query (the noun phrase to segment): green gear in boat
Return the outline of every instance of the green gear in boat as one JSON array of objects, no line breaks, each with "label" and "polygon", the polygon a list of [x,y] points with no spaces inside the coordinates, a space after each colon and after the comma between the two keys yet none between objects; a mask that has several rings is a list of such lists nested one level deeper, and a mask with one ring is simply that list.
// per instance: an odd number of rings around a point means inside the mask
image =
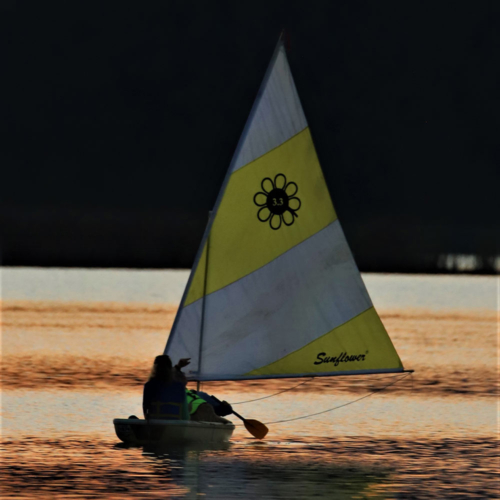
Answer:
[{"label": "green gear in boat", "polygon": [[208,403],[204,399],[200,397],[193,391],[186,389],[186,394],[189,412],[190,415],[193,415],[198,409],[201,404],[205,404]]}]

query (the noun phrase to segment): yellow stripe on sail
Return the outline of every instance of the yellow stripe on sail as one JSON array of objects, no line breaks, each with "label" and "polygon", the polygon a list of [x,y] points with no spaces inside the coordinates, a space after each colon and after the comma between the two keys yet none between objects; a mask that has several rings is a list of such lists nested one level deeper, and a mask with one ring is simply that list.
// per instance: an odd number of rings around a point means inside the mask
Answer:
[{"label": "yellow stripe on sail", "polygon": [[[234,172],[231,176],[214,220],[210,236],[210,258],[207,283],[207,293],[212,293],[240,279],[265,265],[296,245],[323,229],[337,218],[315,150],[309,130],[307,127],[301,132],[271,151]],[[293,217],[290,211],[285,214],[287,222],[294,221],[291,225],[282,224],[278,230],[273,230],[270,225],[270,221],[263,222],[256,217],[260,208],[254,201],[255,194],[263,191],[262,181],[267,178],[274,180],[278,174],[284,174],[287,183],[296,183],[289,186],[288,192],[292,193],[297,186],[298,190],[295,195],[300,201],[294,201],[292,206],[296,211]],[[203,296],[204,282],[204,250],[193,278],[184,306],[190,304]],[[270,182],[266,181],[263,186],[269,191]],[[265,196],[259,195],[257,202],[265,200]],[[277,182],[283,182],[283,177],[278,177]],[[261,220],[267,215],[264,210]]]},{"label": "yellow stripe on sail", "polygon": [[304,373],[324,373],[361,370],[394,369],[403,368],[401,361],[375,309],[372,307],[345,323],[322,336],[300,349],[268,365],[245,374],[249,376],[265,376]]}]

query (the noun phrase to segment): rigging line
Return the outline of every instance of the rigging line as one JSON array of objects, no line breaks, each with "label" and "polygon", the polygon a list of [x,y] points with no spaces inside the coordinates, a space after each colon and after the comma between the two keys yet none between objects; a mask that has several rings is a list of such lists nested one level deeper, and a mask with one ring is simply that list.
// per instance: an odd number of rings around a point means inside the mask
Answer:
[{"label": "rigging line", "polygon": [[[391,386],[397,383],[407,377],[412,373],[410,372],[391,383],[379,389],[377,389],[366,395],[362,397],[347,403],[319,412],[299,417],[269,422],[265,422],[265,425],[268,425],[282,423],[298,420],[304,419],[330,412],[357,402],[369,397],[378,392],[382,391]],[[235,426],[240,426],[239,424]]]},{"label": "rigging line", "polygon": [[[257,401],[270,398],[278,395],[295,389],[305,384],[310,382],[316,378],[317,377],[312,377],[295,386],[267,396],[255,399],[231,403],[231,405],[243,404]],[[380,377],[376,380],[384,379],[382,378],[388,378],[392,379],[396,377],[399,377],[399,374],[395,374],[397,375],[393,375]]]},{"label": "rigging line", "polygon": [[243,401],[232,403],[230,404],[232,405],[243,404],[257,401],[270,398],[289,391],[297,388],[305,384],[310,382],[316,378],[312,377],[292,387],[278,392],[267,396],[250,400]]},{"label": "rigging line", "polygon": [[270,422],[266,422],[266,425],[278,423],[282,423],[297,420],[303,419],[329,412],[333,411],[342,407],[344,407],[369,397],[378,392],[382,391],[391,386],[397,383],[405,378],[410,374],[404,376],[379,389],[376,389],[370,393],[362,397],[347,403],[338,406],[330,409],[300,417]]}]

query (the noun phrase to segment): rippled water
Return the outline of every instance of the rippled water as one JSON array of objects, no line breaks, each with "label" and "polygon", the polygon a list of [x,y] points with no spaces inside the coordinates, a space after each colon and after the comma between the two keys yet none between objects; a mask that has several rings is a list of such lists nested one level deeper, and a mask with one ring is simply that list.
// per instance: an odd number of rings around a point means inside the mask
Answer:
[{"label": "rippled water", "polygon": [[[265,441],[255,441],[239,426],[229,446],[215,449],[153,450],[123,447],[114,434],[112,419],[141,413],[142,385],[148,374],[152,358],[163,349],[176,309],[176,302],[187,273],[162,271],[7,270],[2,273],[2,452],[0,497],[5,498],[242,498],[499,498],[498,395],[497,279],[485,277],[465,277],[364,275],[367,286],[406,368],[416,369],[415,374],[365,399],[309,419],[273,425]],[[232,402],[264,397],[287,388],[297,388],[274,397],[236,407],[241,414],[267,422],[297,417],[350,403],[388,385],[403,376],[386,375],[308,380],[279,380],[205,384],[204,389]]]}]

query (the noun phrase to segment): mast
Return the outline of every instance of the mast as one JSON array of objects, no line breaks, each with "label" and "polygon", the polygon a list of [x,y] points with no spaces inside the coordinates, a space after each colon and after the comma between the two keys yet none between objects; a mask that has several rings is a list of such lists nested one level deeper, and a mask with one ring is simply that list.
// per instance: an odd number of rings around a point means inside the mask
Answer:
[{"label": "mast", "polygon": [[[198,373],[201,374],[202,351],[203,339],[205,316],[206,296],[207,286],[208,270],[209,256],[210,236],[210,232],[208,232],[206,243],[206,254],[205,265],[204,284],[202,304],[201,318],[200,327],[200,336],[198,356]],[[212,211],[209,211],[208,226],[210,226],[210,220],[212,215]],[[197,391],[201,390],[200,389],[200,380],[197,380]]]}]

